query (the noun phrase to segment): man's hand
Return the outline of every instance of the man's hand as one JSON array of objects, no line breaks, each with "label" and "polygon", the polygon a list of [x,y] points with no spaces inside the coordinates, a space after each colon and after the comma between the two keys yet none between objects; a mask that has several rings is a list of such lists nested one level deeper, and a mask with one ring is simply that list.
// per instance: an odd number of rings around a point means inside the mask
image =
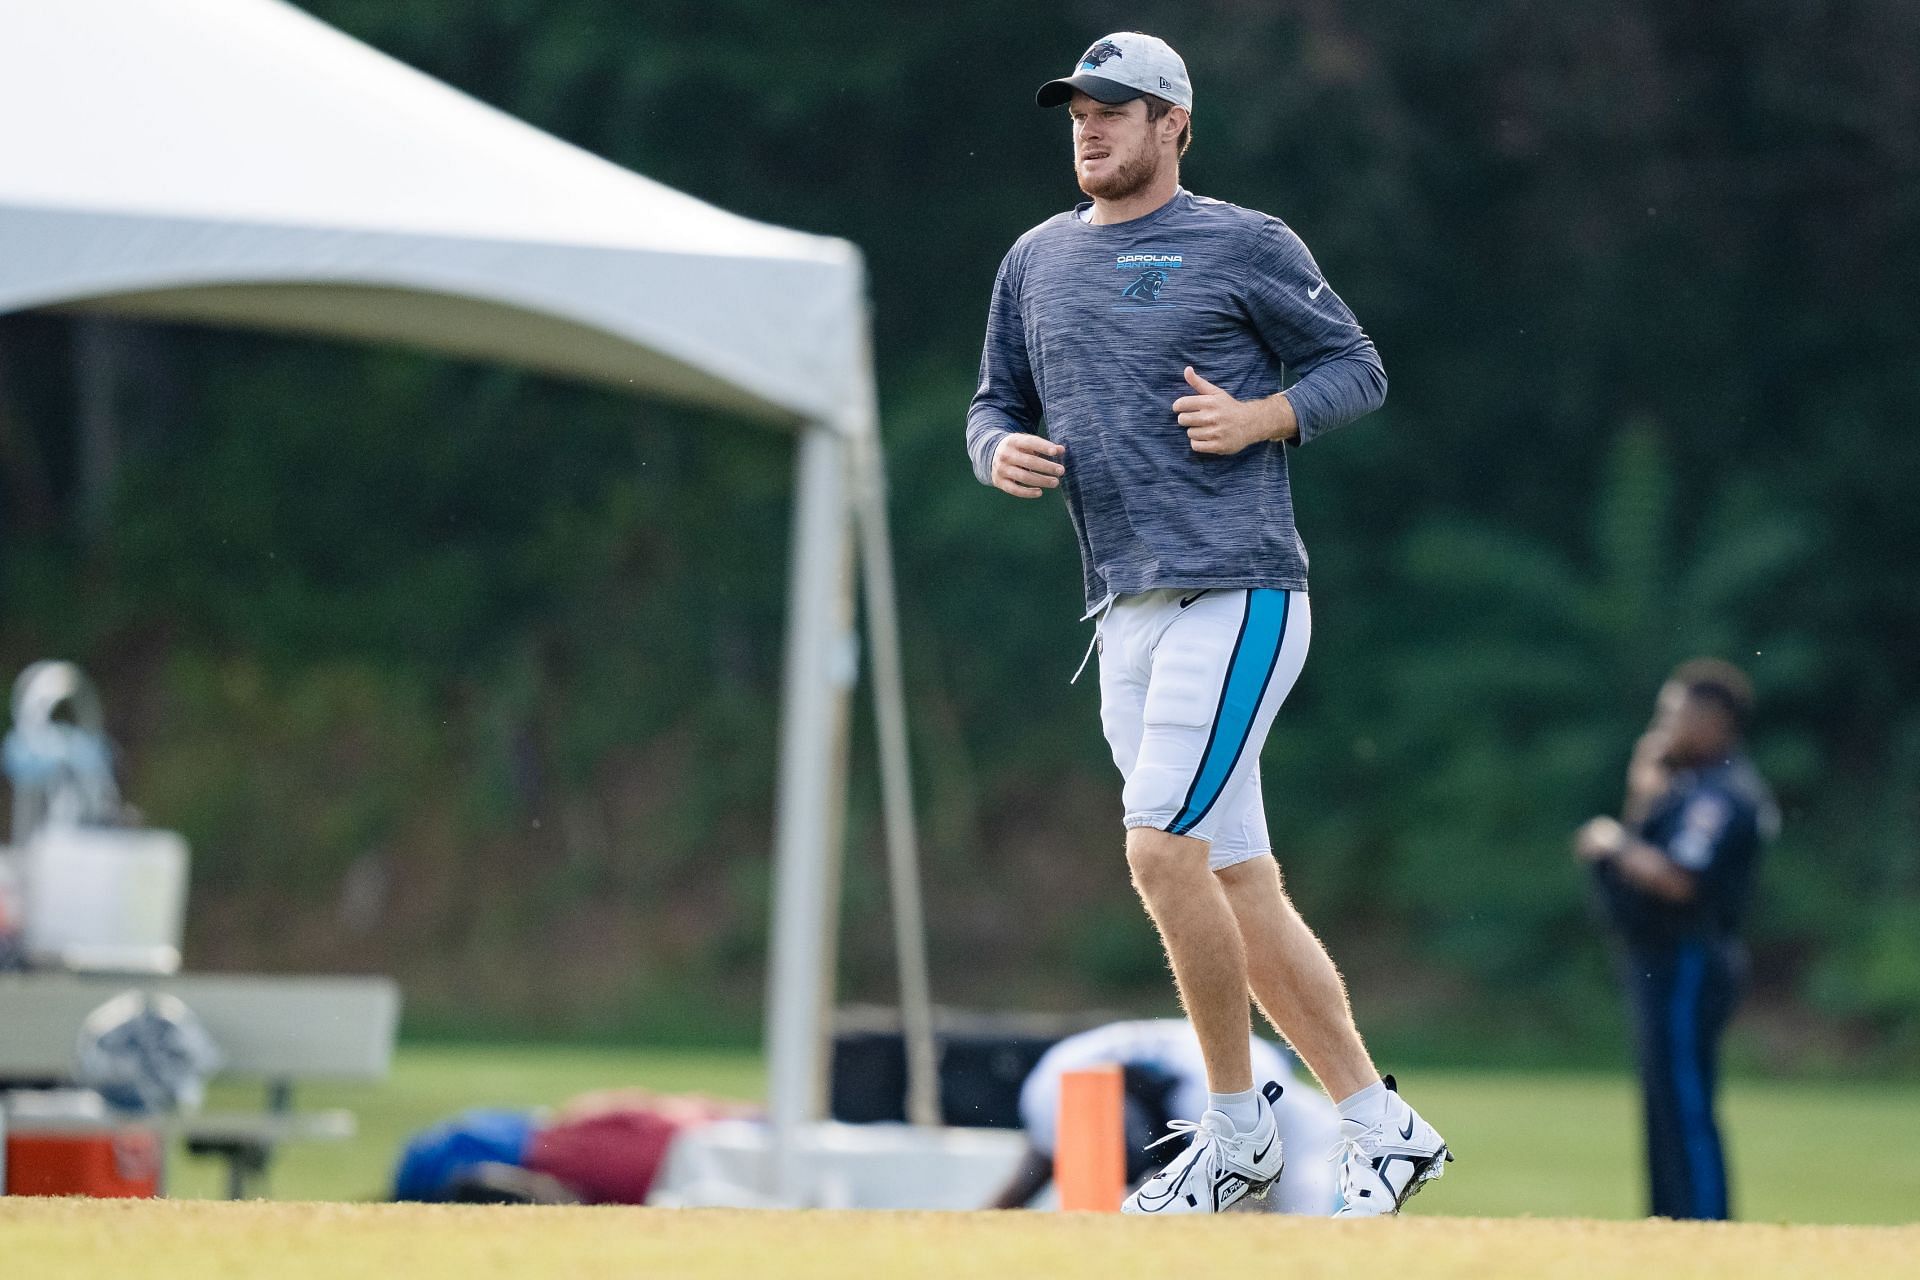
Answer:
[{"label": "man's hand", "polygon": [[1599,816],[1590,820],[1581,827],[1575,837],[1574,852],[1577,859],[1585,863],[1595,863],[1619,856],[1629,844],[1628,833],[1619,821],[1611,817]]},{"label": "man's hand", "polygon": [[996,447],[990,476],[994,487],[1020,498],[1039,498],[1043,490],[1057,488],[1064,473],[1064,465],[1056,460],[1065,454],[1065,446],[1036,435],[1016,433],[1004,437]]},{"label": "man's hand", "polygon": [[1671,745],[1671,734],[1662,728],[1654,727],[1648,729],[1638,740],[1631,757],[1627,777],[1625,812],[1630,818],[1637,820],[1644,817],[1672,785],[1672,771],[1665,758]]},{"label": "man's hand", "polygon": [[1685,904],[1693,901],[1698,891],[1698,877],[1674,864],[1660,849],[1634,838],[1623,824],[1611,817],[1594,817],[1581,827],[1573,842],[1576,859],[1587,865],[1607,864],[1632,887],[1673,904]]},{"label": "man's hand", "polygon": [[1192,451],[1227,457],[1264,440],[1286,441],[1298,435],[1298,420],[1284,392],[1258,400],[1241,401],[1203,378],[1189,365],[1183,373],[1194,394],[1179,397],[1171,404],[1180,425],[1187,430]]}]

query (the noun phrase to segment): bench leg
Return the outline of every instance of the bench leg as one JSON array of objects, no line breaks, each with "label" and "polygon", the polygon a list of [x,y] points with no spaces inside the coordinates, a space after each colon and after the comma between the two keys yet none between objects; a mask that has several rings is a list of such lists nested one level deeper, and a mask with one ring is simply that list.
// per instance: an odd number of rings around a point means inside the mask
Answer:
[{"label": "bench leg", "polygon": [[270,1148],[249,1146],[235,1149],[229,1153],[228,1182],[228,1199],[233,1200],[252,1199],[264,1194],[266,1189],[266,1177],[270,1156]]},{"label": "bench leg", "polygon": [[196,1140],[189,1140],[187,1146],[188,1154],[196,1156],[216,1156],[226,1161],[227,1171],[226,1190],[228,1200],[243,1200],[265,1195],[266,1177],[274,1149],[270,1143]]}]

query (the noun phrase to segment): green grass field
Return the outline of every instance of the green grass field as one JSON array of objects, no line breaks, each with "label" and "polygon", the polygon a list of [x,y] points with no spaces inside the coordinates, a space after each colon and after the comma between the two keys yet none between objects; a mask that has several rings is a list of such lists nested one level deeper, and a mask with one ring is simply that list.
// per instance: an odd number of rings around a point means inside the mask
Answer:
[{"label": "green grass field", "polygon": [[278,1280],[332,1280],[361,1276],[418,1280],[516,1280],[535,1277],[836,1280],[849,1276],[935,1280],[1095,1280],[1190,1273],[1317,1278],[1357,1276],[1592,1278],[1727,1276],[1756,1280],[1817,1275],[1824,1280],[1911,1275],[1920,1270],[1920,1228],[1414,1218],[1372,1223],[1241,1215],[1201,1220],[1141,1221],[1105,1214],[795,1212],[450,1206],[0,1200],[0,1243],[8,1275],[65,1280],[205,1280],[209,1277],[271,1276]]},{"label": "green grass field", "polygon": [[[1446,1177],[1415,1201],[1411,1211],[1424,1216],[1630,1218],[1641,1213],[1638,1118],[1628,1080],[1620,1076],[1435,1072],[1409,1073],[1402,1082],[1424,1112],[1442,1128],[1459,1158]],[[626,1084],[754,1098],[761,1090],[761,1067],[751,1054],[673,1050],[405,1046],[390,1079],[378,1087],[308,1089],[297,1100],[302,1107],[345,1106],[359,1114],[360,1134],[353,1142],[290,1147],[274,1170],[269,1193],[284,1200],[361,1200],[381,1197],[404,1136],[468,1106],[529,1106],[559,1102],[579,1091]],[[1730,1136],[1736,1212],[1748,1222],[1904,1223],[1920,1217],[1920,1085],[1735,1082],[1727,1088],[1722,1114]],[[223,1187],[220,1165],[176,1154],[170,1167],[174,1197],[218,1197]],[[222,1087],[209,1102],[211,1107],[259,1106],[258,1095]]]}]

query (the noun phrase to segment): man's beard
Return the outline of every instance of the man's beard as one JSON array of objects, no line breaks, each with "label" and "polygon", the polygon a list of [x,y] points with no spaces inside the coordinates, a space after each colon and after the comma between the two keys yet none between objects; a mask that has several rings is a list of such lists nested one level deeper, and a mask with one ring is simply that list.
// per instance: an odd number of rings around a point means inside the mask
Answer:
[{"label": "man's beard", "polygon": [[1082,191],[1091,197],[1115,202],[1127,199],[1146,189],[1158,175],[1158,154],[1149,148],[1144,150],[1102,177],[1093,179],[1083,178],[1076,161],[1075,168],[1076,178]]}]

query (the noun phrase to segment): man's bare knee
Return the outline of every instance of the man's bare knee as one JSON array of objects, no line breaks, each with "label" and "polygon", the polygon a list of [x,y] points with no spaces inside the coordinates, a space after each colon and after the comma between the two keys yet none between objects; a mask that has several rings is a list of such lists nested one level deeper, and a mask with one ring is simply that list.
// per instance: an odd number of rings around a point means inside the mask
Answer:
[{"label": "man's bare knee", "polygon": [[1218,870],[1214,873],[1222,883],[1230,887],[1253,884],[1264,878],[1275,875],[1275,865],[1271,857],[1256,857],[1233,863]]},{"label": "man's bare knee", "polygon": [[1152,828],[1141,827],[1129,830],[1127,844],[1127,857],[1134,884],[1142,895],[1150,899],[1160,892],[1173,891],[1207,874],[1208,843],[1190,837],[1178,836]]}]

